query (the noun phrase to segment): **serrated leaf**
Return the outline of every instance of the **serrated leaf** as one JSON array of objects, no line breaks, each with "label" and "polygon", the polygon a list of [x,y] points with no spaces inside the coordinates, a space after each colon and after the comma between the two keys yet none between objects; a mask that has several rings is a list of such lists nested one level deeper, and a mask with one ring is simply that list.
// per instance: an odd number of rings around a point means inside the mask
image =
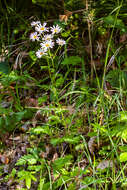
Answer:
[{"label": "serrated leaf", "polygon": [[70,164],[73,157],[72,155],[67,155],[67,156],[59,158],[58,159],[54,161],[53,165],[53,169],[58,170],[62,168],[64,168],[62,167],[66,164]]},{"label": "serrated leaf", "polygon": [[31,132],[38,134],[44,133],[45,134],[49,134],[50,136],[51,132],[49,128],[49,126],[40,126],[36,127],[36,128],[31,130]]},{"label": "serrated leaf", "polygon": [[18,166],[19,165],[23,165],[27,163],[27,161],[29,165],[30,164],[31,165],[36,164],[37,160],[33,155],[29,154],[27,155],[25,155],[20,158],[17,162],[16,165]]}]

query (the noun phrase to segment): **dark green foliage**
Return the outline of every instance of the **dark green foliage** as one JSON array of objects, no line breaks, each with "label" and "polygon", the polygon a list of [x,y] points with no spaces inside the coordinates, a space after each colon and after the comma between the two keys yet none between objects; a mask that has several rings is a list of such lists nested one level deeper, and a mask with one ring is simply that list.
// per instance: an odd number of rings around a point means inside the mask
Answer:
[{"label": "dark green foliage", "polygon": [[[127,0],[97,0],[90,1],[84,0],[35,0],[27,1],[5,0],[0,2],[0,11],[1,15],[0,22],[0,45],[0,117],[0,176],[0,189],[6,188],[5,183],[12,189],[17,189],[58,190],[62,189],[69,190],[86,189],[91,190],[126,189],[127,138],[127,58],[126,49],[127,33]],[[62,28],[62,32],[54,37],[55,42],[58,37],[66,40],[66,45],[58,48],[57,44],[51,50],[47,56],[41,58],[37,58],[36,53],[39,47],[39,42],[31,42],[29,39],[30,33],[34,31],[30,23],[37,20],[46,21],[48,27],[58,24]],[[11,145],[14,152],[14,158],[10,153]],[[29,127],[22,131],[24,125]],[[8,171],[4,165],[9,166]],[[8,148],[4,147],[8,142]],[[13,145],[9,142],[14,141]],[[6,61],[2,61],[4,57]],[[7,135],[9,138],[5,139]]]},{"label": "dark green foliage", "polygon": [[[33,113],[29,110],[23,110],[25,111],[14,113],[16,112],[11,112],[3,116],[5,117],[2,117],[1,115],[0,120],[0,132],[2,136],[2,133],[11,132],[15,130],[16,128],[19,129],[21,125],[20,123],[22,119],[27,120],[32,117]],[[3,111],[3,109],[0,109],[0,111]],[[3,112],[2,113],[3,115]]]},{"label": "dark green foliage", "polygon": [[0,73],[4,74],[2,73],[6,74],[9,74],[10,72],[10,67],[8,61],[3,61],[5,62],[0,62]]}]

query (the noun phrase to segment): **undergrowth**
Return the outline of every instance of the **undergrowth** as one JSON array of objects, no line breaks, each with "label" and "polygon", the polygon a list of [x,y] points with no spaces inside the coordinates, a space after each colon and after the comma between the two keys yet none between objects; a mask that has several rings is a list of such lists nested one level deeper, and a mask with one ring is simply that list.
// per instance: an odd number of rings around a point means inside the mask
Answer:
[{"label": "undergrowth", "polygon": [[[55,2],[49,1],[34,0],[29,3],[30,7],[26,4],[21,12],[16,2],[11,4],[7,1],[0,3],[2,16],[0,19],[1,23],[0,30],[1,45],[0,54],[0,164],[0,189],[11,189],[64,190],[93,190],[97,189],[104,190],[127,189],[127,183],[127,118],[127,55],[126,57],[127,44],[126,1],[92,1],[74,0]],[[50,36],[51,39],[46,40],[42,27],[44,31],[50,32],[55,36]],[[18,24],[14,18],[19,20]],[[36,8],[33,14],[33,8]]]}]

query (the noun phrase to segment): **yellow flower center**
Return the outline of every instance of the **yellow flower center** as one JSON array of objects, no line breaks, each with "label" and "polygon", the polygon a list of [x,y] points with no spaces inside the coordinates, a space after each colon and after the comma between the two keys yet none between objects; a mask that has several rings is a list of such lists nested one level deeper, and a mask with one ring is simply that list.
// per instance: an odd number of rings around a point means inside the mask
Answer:
[{"label": "yellow flower center", "polygon": [[49,44],[45,44],[46,48],[47,47],[51,46]]},{"label": "yellow flower center", "polygon": [[43,30],[46,28],[42,27],[39,29],[43,31]]},{"label": "yellow flower center", "polygon": [[33,38],[36,39],[37,37],[35,34]]},{"label": "yellow flower center", "polygon": [[57,33],[59,31],[56,29],[54,29],[54,32]]}]

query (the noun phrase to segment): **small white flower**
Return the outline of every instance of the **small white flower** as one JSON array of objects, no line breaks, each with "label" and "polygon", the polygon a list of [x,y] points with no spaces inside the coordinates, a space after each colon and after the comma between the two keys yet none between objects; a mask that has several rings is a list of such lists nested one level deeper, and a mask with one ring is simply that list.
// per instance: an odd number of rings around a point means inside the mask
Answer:
[{"label": "small white flower", "polygon": [[47,23],[43,23],[43,26],[42,24],[38,24],[35,28],[36,31],[42,34],[42,33],[47,31],[48,33],[48,28],[46,26]]},{"label": "small white flower", "polygon": [[45,55],[47,55],[46,49],[41,49],[43,48],[39,49],[36,53],[36,55],[39,59],[40,58]]},{"label": "small white flower", "polygon": [[53,48],[54,44],[55,43],[51,40],[46,40],[48,41],[44,41],[44,42],[40,44],[42,48],[46,49]]},{"label": "small white flower", "polygon": [[30,39],[33,41],[37,40],[38,41],[39,41],[39,37],[37,33],[38,32],[34,32],[30,34]]},{"label": "small white flower", "polygon": [[58,38],[56,41],[57,44],[61,46],[65,45],[67,43],[62,39]]},{"label": "small white flower", "polygon": [[44,36],[43,40],[46,41],[52,40],[53,36],[52,34],[48,34],[44,35]]},{"label": "small white flower", "polygon": [[57,34],[63,29],[57,25],[56,26],[50,27],[53,35],[54,34],[56,33]]},{"label": "small white flower", "polygon": [[33,21],[32,23],[31,21],[31,26],[38,26],[36,25],[40,24],[42,23],[40,21]]}]

